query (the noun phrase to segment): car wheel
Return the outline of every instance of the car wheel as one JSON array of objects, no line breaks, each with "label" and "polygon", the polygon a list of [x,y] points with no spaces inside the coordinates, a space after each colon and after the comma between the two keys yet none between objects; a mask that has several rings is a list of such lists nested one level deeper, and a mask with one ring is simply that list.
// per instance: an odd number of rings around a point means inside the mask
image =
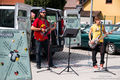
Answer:
[{"label": "car wheel", "polygon": [[115,45],[112,43],[108,43],[106,47],[106,52],[111,55],[115,54],[116,48],[115,50]]}]

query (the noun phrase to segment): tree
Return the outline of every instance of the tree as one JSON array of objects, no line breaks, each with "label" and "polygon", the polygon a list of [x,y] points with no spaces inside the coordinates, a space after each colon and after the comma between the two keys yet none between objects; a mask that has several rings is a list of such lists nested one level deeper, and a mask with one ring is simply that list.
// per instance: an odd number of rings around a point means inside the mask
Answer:
[{"label": "tree", "polygon": [[31,5],[32,6],[36,6],[47,7],[59,9],[63,9],[65,4],[66,4],[66,0],[25,0],[25,3]]}]

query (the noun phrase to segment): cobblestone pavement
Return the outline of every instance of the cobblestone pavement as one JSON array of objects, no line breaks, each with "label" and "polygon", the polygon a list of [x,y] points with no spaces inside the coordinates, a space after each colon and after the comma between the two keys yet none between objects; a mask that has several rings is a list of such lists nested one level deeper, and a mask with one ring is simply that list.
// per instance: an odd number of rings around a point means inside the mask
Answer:
[{"label": "cobblestone pavement", "polygon": [[[79,74],[79,76],[77,76],[70,68],[69,70],[71,71],[67,72],[68,68],[67,69],[67,70],[63,72],[59,75],[57,74],[60,73],[68,64],[68,51],[69,49],[65,47],[63,51],[61,52],[56,53],[53,58],[54,60],[54,64],[59,68],[51,68],[51,70],[47,70],[47,60],[43,59],[42,62],[42,69],[38,69],[36,68],[36,64],[34,60],[35,59],[31,60],[31,61],[32,78],[34,78],[31,80],[120,80],[120,55],[109,55],[108,58],[109,56],[108,63],[108,70],[113,73],[106,72],[94,72],[93,70],[91,58],[91,51],[80,49],[70,49],[71,53],[70,64],[73,70]],[[100,59],[100,55],[98,52],[97,57],[98,64],[99,66]],[[114,73],[117,75],[115,75],[111,74]],[[105,56],[105,61],[106,59],[106,54]],[[105,65],[104,66],[105,68]]]}]

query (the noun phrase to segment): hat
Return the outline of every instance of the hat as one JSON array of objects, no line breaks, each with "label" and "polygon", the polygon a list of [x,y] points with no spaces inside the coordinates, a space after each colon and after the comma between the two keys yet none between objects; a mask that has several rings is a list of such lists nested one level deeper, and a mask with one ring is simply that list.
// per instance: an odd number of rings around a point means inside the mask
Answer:
[{"label": "hat", "polygon": [[39,13],[44,12],[42,11],[47,11],[43,8],[39,10]]}]

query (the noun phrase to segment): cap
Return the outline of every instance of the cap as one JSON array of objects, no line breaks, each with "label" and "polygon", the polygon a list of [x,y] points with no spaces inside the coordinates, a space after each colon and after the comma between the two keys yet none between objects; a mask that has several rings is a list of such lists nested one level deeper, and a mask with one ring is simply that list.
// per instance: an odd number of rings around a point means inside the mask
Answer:
[{"label": "cap", "polygon": [[47,11],[43,8],[39,10],[39,13],[44,12],[42,11]]}]

